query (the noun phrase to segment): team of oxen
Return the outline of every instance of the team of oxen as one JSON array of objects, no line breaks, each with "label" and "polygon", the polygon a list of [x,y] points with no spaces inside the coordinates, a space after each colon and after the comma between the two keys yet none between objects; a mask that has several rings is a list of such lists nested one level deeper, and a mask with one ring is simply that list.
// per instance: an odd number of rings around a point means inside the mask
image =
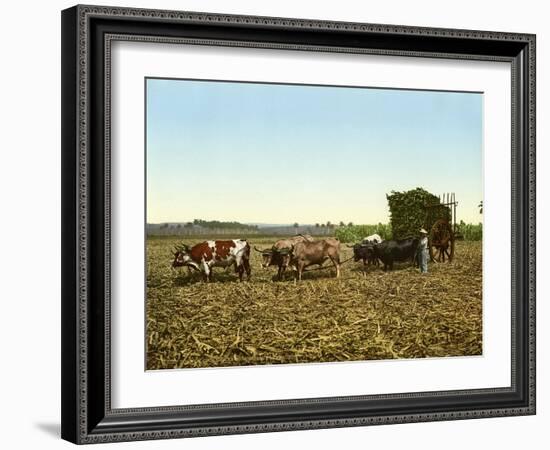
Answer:
[{"label": "team of oxen", "polygon": [[[314,239],[309,235],[299,235],[277,241],[271,248],[261,249],[254,247],[262,256],[261,266],[265,269],[271,267],[278,268],[277,279],[282,281],[285,271],[290,268],[295,271],[296,280],[301,280],[306,267],[315,266],[322,269],[325,262],[330,261],[336,270],[336,278],[340,277],[342,261],[340,257],[341,249],[340,241],[336,238]],[[211,240],[199,243],[191,247],[183,244],[175,248],[172,267],[188,267],[189,271],[194,270],[201,272],[205,281],[211,281],[214,267],[233,268],[242,282],[244,274],[248,280],[251,275],[250,259],[251,249],[249,243],[243,239],[233,240]],[[372,264],[378,266],[379,262],[383,262],[383,270],[393,270],[394,262],[408,261],[415,263],[419,239],[413,238],[398,240],[382,240],[379,235],[375,234],[364,239],[359,243],[348,247],[353,248],[353,258],[355,262],[363,261],[363,272],[366,276],[366,267]]]}]

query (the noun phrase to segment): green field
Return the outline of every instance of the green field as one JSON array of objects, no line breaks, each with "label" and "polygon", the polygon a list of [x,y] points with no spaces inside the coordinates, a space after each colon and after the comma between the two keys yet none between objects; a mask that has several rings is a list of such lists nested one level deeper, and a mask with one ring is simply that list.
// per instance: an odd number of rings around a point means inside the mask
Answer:
[{"label": "green field", "polygon": [[[362,263],[348,262],[342,266],[342,278],[336,279],[332,268],[305,273],[302,282],[295,283],[291,270],[284,281],[274,281],[275,268],[261,269],[259,253],[251,251],[252,280],[240,283],[233,269],[214,268],[213,283],[204,283],[198,273],[189,274],[186,268],[172,269],[172,249],[175,243],[195,243],[208,239],[202,236],[195,239],[183,239],[176,237],[149,237],[147,241],[147,258],[146,345],[148,369],[238,366],[249,365],[477,355],[482,354],[482,242],[459,241],[456,245],[455,260],[451,263],[429,265],[429,274],[422,275],[408,264],[398,264],[392,273],[373,268],[363,277]],[[248,242],[261,248],[270,247],[277,237],[251,237]],[[349,258],[353,251],[342,244],[342,260]]]}]

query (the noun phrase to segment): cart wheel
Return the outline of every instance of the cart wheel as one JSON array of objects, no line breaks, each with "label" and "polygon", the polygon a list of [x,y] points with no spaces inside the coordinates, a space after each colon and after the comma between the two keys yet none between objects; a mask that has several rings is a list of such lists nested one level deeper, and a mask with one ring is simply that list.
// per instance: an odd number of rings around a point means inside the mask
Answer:
[{"label": "cart wheel", "polygon": [[452,261],[454,256],[455,242],[455,237],[451,226],[447,220],[441,219],[435,222],[430,231],[429,242],[429,247],[430,259],[434,262],[439,262]]}]

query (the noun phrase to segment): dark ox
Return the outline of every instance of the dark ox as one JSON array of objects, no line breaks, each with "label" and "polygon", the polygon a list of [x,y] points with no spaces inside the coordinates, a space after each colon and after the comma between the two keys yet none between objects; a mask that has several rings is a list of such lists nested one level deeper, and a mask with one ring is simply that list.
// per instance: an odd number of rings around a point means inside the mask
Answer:
[{"label": "dark ox", "polygon": [[246,240],[225,240],[207,241],[197,244],[192,247],[186,245],[182,245],[176,248],[174,255],[173,267],[181,267],[185,266],[190,267],[201,272],[207,282],[211,280],[213,267],[229,267],[233,264],[241,282],[245,272],[249,280],[251,275],[250,261],[250,247]]},{"label": "dark ox", "polygon": [[378,258],[384,265],[384,271],[388,269],[392,271],[394,262],[398,262],[409,261],[414,263],[416,257],[416,253],[419,242],[419,238],[406,238],[408,239],[396,240],[387,240],[373,246],[375,257]]},{"label": "dark ox", "polygon": [[296,267],[297,273],[297,279],[301,280],[304,269],[311,265],[317,265],[322,266],[325,261],[329,259],[336,269],[336,277],[340,278],[340,241],[336,238],[328,238],[326,239],[312,242],[304,241],[296,243],[291,253],[290,264]]},{"label": "dark ox", "polygon": [[[378,266],[379,262],[375,254],[374,247],[375,244],[369,243],[363,243],[357,244],[348,247],[353,249],[353,258],[355,262],[363,261],[363,267],[365,271],[366,270],[366,266],[371,264]],[[363,273],[366,275],[366,271]]]},{"label": "dark ox", "polygon": [[307,241],[308,242],[313,242],[313,238],[309,235],[304,235],[300,234],[286,239],[282,239],[278,241],[269,249],[262,250],[255,247],[255,250],[262,254],[262,261],[261,265],[264,269],[274,265],[278,268],[277,279],[282,280],[284,273],[289,265],[292,251],[295,245],[299,242]]},{"label": "dark ox", "polygon": [[362,260],[363,262],[364,273],[366,276],[366,266],[371,264],[377,266],[379,265],[379,261],[375,254],[374,249],[375,245],[383,242],[382,238],[377,234],[373,234],[362,239],[361,243],[358,243],[352,246],[348,245],[346,246],[353,249],[354,257],[354,261],[357,262]]}]

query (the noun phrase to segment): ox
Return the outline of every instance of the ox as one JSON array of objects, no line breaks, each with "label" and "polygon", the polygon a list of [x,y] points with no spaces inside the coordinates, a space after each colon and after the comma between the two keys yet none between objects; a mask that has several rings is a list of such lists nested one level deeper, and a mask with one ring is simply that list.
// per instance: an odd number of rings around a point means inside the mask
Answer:
[{"label": "ox", "polygon": [[366,275],[366,266],[371,264],[375,265],[379,265],[378,259],[375,254],[374,248],[374,244],[356,244],[352,246],[348,246],[349,248],[353,248],[353,256],[355,263],[362,260],[363,262],[364,275]]},{"label": "ox", "polygon": [[182,245],[176,248],[174,255],[173,267],[179,267],[186,266],[202,272],[206,282],[211,281],[212,271],[213,267],[229,267],[233,264],[241,282],[246,271],[247,279],[250,279],[251,273],[250,262],[250,247],[246,240],[217,240],[215,241],[207,241],[197,244],[192,247],[186,245]]},{"label": "ox", "polygon": [[297,279],[301,280],[304,269],[311,265],[317,265],[322,266],[325,261],[329,258],[336,269],[336,277],[340,278],[340,241],[336,238],[329,238],[312,242],[306,241],[302,241],[295,244],[291,253],[290,264],[296,267],[297,273]]},{"label": "ox", "polygon": [[313,242],[313,238],[309,235],[304,235],[300,234],[286,239],[282,239],[278,241],[269,249],[262,250],[255,247],[253,248],[262,254],[262,261],[261,265],[263,269],[273,266],[278,266],[277,280],[282,280],[284,273],[289,265],[291,254],[295,244],[302,241]]},{"label": "ox", "polygon": [[374,245],[378,244],[383,242],[382,238],[377,234],[373,234],[362,239],[361,243],[354,244],[353,246],[348,245],[346,246],[353,249],[354,257],[354,261],[357,262],[362,260],[363,262],[364,269],[366,269],[366,266],[372,264],[377,266],[379,265],[379,261],[375,254],[374,249]]},{"label": "ox", "polygon": [[395,261],[410,261],[414,263],[416,257],[416,253],[419,242],[419,238],[406,238],[408,239],[396,240],[387,240],[373,246],[375,256],[384,264],[384,271],[388,269],[393,271],[393,265]]}]

